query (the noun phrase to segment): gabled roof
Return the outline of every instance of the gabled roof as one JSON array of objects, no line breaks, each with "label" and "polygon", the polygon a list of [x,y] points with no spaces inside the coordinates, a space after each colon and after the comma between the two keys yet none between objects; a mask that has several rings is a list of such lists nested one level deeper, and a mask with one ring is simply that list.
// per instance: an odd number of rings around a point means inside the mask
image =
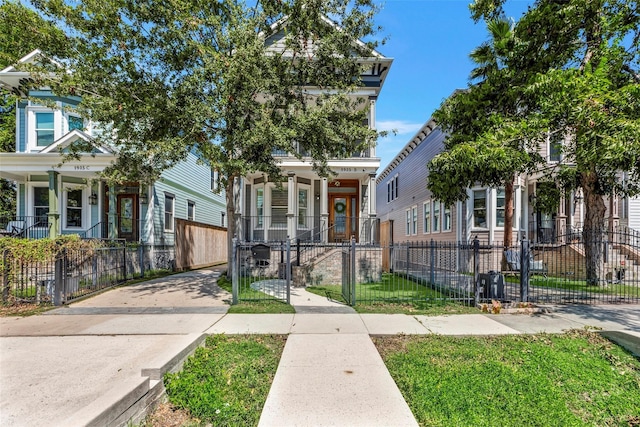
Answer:
[{"label": "gabled roof", "polygon": [[[64,152],[64,149],[77,140],[81,139],[87,142],[92,142],[92,137],[84,132],[78,129],[74,129],[63,136],[51,144],[40,151],[39,153],[59,153]],[[102,146],[95,148],[94,153],[114,154],[114,150],[107,147]]]},{"label": "gabled roof", "polygon": [[379,184],[385,178],[390,175],[393,170],[418,146],[427,139],[427,138],[438,126],[432,116],[400,151],[395,157],[376,178],[376,183]]},{"label": "gabled roof", "polygon": [[[25,87],[31,75],[31,71],[22,71],[15,67],[19,64],[24,65],[37,64],[39,60],[44,56],[40,49],[36,49],[31,52],[20,59],[14,64],[0,70],[0,86],[10,91],[19,96],[26,95],[26,92],[21,90],[20,87]],[[63,65],[56,61],[49,58],[47,58],[50,62],[59,67],[63,67]]]},{"label": "gabled roof", "polygon": [[[363,64],[367,64],[367,66],[371,66],[371,75],[379,76],[380,86],[381,88],[394,58],[386,57],[374,49],[370,49],[371,56],[365,57],[358,57],[358,61]],[[284,38],[284,29],[287,26],[288,16],[285,16],[271,25],[270,34],[261,33],[260,35],[264,37],[267,46],[273,46],[276,50],[278,47],[278,42]],[[338,23],[323,15],[319,16],[326,25],[340,32],[343,30]],[[368,49],[363,41],[357,39],[353,39],[353,45],[362,48]],[[310,45],[308,49],[309,53],[313,52],[314,46]],[[283,44],[280,49],[284,49]]]}]

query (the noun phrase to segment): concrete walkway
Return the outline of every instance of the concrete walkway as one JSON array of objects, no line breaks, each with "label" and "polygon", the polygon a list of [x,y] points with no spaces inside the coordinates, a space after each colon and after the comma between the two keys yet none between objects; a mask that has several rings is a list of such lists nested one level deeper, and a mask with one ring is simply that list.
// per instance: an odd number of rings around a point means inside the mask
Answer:
[{"label": "concrete walkway", "polygon": [[300,289],[291,289],[291,300],[297,314],[250,315],[226,314],[230,295],[214,284],[223,267],[185,273],[116,289],[41,315],[22,318],[0,318],[0,426],[85,426],[126,425],[129,419],[137,420],[163,393],[162,374],[181,367],[181,362],[211,333],[240,334],[290,334],[260,421],[260,426],[387,425],[417,425],[412,415],[371,341],[370,335],[421,334],[481,335],[552,332],[588,326],[603,328],[632,347],[640,342],[640,306],[554,306],[551,313],[539,315],[488,315],[478,314],[436,317],[400,315],[358,314],[351,308]]}]

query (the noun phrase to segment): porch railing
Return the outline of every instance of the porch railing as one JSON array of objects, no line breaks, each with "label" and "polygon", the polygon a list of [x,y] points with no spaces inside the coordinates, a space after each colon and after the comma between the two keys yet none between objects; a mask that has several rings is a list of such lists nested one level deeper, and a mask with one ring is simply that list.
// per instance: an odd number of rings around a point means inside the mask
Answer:
[{"label": "porch railing", "polygon": [[0,235],[7,237],[38,239],[49,237],[49,231],[51,226],[46,215],[42,216],[6,216],[0,217]]}]

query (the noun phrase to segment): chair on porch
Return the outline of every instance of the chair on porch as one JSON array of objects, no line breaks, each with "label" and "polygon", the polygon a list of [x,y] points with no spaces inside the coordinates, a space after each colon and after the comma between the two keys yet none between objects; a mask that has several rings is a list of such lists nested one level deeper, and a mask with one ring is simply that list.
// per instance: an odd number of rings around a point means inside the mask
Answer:
[{"label": "chair on porch", "polygon": [[[512,249],[508,249],[504,251],[506,263],[506,269],[502,274],[510,274],[519,275],[521,271],[520,251]],[[546,264],[541,260],[534,260],[533,253],[530,253],[529,260],[529,275],[542,275],[546,280],[548,270]]]}]

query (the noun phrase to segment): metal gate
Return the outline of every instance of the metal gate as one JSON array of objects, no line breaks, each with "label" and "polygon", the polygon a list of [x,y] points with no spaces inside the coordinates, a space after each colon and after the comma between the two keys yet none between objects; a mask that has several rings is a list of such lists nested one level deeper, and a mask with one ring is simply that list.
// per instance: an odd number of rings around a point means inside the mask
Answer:
[{"label": "metal gate", "polygon": [[277,301],[290,303],[291,269],[291,245],[289,241],[252,243],[248,242],[239,242],[234,238],[232,250],[232,290],[233,304],[243,301]]}]

